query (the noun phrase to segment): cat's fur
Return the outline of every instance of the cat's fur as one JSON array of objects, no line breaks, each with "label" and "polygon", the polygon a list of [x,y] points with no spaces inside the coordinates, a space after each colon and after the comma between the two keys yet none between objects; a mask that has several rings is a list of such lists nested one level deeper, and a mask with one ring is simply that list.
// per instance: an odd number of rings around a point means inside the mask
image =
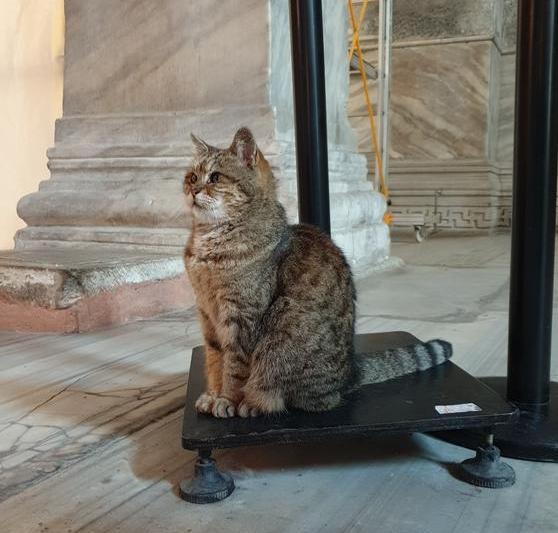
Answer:
[{"label": "cat's fur", "polygon": [[277,200],[275,180],[269,165],[257,147],[251,132],[241,127],[228,149],[217,149],[192,136],[196,153],[193,165],[184,178],[184,191],[192,206],[193,228],[185,253],[185,264],[195,292],[205,341],[207,390],[198,400],[196,406],[199,411],[219,417],[250,416],[296,408],[312,411],[330,410],[340,404],[345,393],[360,384],[378,382],[439,364],[451,357],[451,345],[443,341],[436,341],[365,357],[355,356],[353,348],[355,313],[355,292],[350,269],[342,253],[329,237],[310,225],[288,225],[283,207]]}]

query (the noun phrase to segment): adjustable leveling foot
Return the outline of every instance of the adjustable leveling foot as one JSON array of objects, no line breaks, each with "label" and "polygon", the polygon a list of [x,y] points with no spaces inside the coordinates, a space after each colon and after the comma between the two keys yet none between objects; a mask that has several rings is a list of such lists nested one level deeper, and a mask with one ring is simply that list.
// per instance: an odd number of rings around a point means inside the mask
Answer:
[{"label": "adjustable leveling foot", "polygon": [[462,480],[476,486],[488,488],[502,488],[512,486],[515,482],[515,473],[512,467],[501,460],[500,451],[493,443],[493,435],[489,433],[485,444],[478,447],[476,453],[475,457],[464,461],[459,465],[458,475]]},{"label": "adjustable leveling foot", "polygon": [[211,450],[199,450],[199,456],[194,468],[194,477],[190,479],[185,480],[180,483],[180,494],[181,498],[188,502],[199,504],[214,503],[222,500],[228,497],[233,491],[235,487],[233,479],[229,474],[221,472],[217,469],[215,460],[211,456]]}]

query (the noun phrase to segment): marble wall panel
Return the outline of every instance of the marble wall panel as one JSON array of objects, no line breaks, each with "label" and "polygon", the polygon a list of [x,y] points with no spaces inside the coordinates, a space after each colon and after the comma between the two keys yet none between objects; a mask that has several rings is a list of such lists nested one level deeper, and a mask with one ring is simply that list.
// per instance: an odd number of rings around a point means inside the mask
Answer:
[{"label": "marble wall panel", "polygon": [[164,0],[66,0],[66,44],[64,98],[64,115],[176,111],[208,107],[253,104],[267,103],[268,55],[268,3],[261,0],[224,1],[220,0],[188,1]]},{"label": "marble wall panel", "polygon": [[501,57],[500,64],[500,91],[498,104],[499,108],[499,115],[497,135],[497,159],[505,165],[511,166],[513,161],[514,116],[515,96],[515,72],[516,54],[508,54]]},{"label": "marble wall panel", "polygon": [[[465,0],[458,2],[446,0],[394,0],[394,42],[392,66],[391,119],[391,174],[389,179],[392,196],[392,211],[395,215],[421,213],[430,218],[435,190],[440,192],[437,219],[442,228],[482,230],[509,226],[510,200],[509,194],[510,168],[512,162],[515,67],[516,0]],[[357,133],[359,150],[371,161],[372,157],[369,127],[358,76],[352,74],[348,112],[353,127]],[[366,59],[376,66],[377,1],[372,1],[363,28],[363,41]],[[428,165],[437,178],[430,184],[428,174],[423,175],[416,169],[416,165]],[[493,164],[495,170],[464,170],[476,162]],[[376,98],[376,83],[370,83],[371,95]],[[408,165],[409,169],[402,172],[398,165]]]},{"label": "marble wall panel", "polygon": [[[365,102],[361,78],[359,73],[351,73],[349,83],[349,100],[347,104],[347,115],[351,117],[368,116],[367,107]],[[377,85],[375,80],[368,79],[367,84],[369,93],[374,110],[377,104]]]},{"label": "marble wall panel", "polygon": [[500,44],[503,49],[514,49],[516,44],[517,22],[517,0],[499,0],[501,3],[501,19],[498,35],[499,33]]},{"label": "marble wall panel", "polygon": [[[397,159],[432,160],[465,159],[481,159],[486,157],[489,113],[489,99],[490,55],[493,44],[489,41],[435,44],[419,46],[394,48],[392,61],[391,124],[391,157]],[[369,124],[360,80],[357,75],[351,75],[349,107],[348,114],[353,128],[356,132],[360,151],[369,151],[371,145]],[[376,110],[377,83],[369,82],[370,94]],[[376,63],[376,51],[370,50],[364,54],[372,64]]]}]

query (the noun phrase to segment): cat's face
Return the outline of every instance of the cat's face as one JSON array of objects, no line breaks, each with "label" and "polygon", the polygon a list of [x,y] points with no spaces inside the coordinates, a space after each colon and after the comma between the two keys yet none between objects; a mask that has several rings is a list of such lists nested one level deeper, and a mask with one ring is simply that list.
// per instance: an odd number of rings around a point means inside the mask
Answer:
[{"label": "cat's face", "polygon": [[210,146],[192,135],[195,151],[195,156],[192,167],[187,171],[184,180],[184,192],[191,207],[194,218],[200,222],[208,224],[224,222],[241,215],[254,200],[261,191],[258,182],[260,170],[258,163],[261,156],[250,131],[242,127],[236,134],[232,143],[228,149],[221,149]]}]

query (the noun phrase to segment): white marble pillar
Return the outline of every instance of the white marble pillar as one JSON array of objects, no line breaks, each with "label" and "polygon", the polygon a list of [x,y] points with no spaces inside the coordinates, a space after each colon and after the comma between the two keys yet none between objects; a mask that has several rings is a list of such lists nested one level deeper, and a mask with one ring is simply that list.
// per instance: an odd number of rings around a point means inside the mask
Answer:
[{"label": "white marble pillar", "polygon": [[[179,252],[186,239],[190,222],[181,193],[181,178],[192,152],[188,135],[192,131],[216,145],[227,145],[238,126],[245,125],[253,129],[262,150],[275,168],[281,184],[281,196],[292,218],[296,219],[296,191],[288,7],[287,0],[203,0],[132,0],[84,2],[80,0],[66,0],[66,44],[63,117],[56,122],[55,146],[48,151],[51,178],[42,182],[39,191],[21,199],[17,210],[28,226],[16,236],[16,248],[83,246]],[[332,234],[358,272],[385,261],[389,253],[389,231],[382,221],[385,203],[366,178],[366,161],[356,150],[356,142],[345,115],[348,91],[347,24],[344,1],[323,0],[327,92]]]}]

